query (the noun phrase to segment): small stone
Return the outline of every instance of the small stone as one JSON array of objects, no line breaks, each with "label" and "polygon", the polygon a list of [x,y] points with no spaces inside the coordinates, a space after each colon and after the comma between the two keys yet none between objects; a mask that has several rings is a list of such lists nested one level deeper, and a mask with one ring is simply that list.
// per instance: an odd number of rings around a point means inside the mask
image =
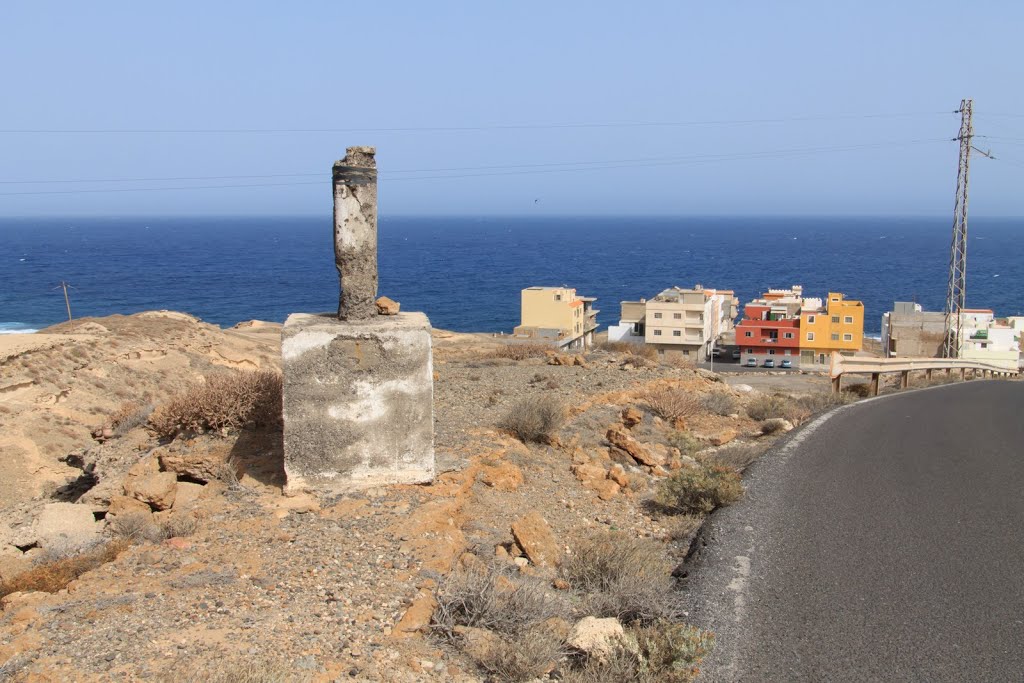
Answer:
[{"label": "small stone", "polygon": [[630,429],[642,422],[643,417],[643,413],[632,405],[622,410],[621,416],[624,426]]},{"label": "small stone", "polygon": [[160,472],[136,478],[129,478],[125,484],[125,494],[147,503],[155,509],[160,510],[167,510],[173,505],[177,488],[177,482],[176,475],[171,472]]},{"label": "small stone", "polygon": [[381,296],[375,301],[378,315],[385,315],[389,316],[398,314],[400,309],[400,303],[393,300],[385,296]]},{"label": "small stone", "polygon": [[515,539],[528,558],[537,566],[552,566],[560,563],[560,549],[546,520],[536,510],[512,523],[512,532]]}]

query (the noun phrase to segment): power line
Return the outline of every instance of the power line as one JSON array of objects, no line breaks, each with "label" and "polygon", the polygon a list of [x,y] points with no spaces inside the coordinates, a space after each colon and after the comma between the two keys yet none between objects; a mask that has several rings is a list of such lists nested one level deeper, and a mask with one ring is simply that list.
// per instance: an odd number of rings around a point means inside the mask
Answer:
[{"label": "power line", "polygon": [[[641,167],[680,165],[724,161],[770,159],[804,155],[913,145],[949,141],[945,138],[872,143],[824,147],[792,148],[751,152],[682,156],[669,156],[593,161],[551,162],[544,163],[413,169],[391,171],[381,176],[393,181],[499,176]],[[4,184],[45,184],[180,181],[188,181],[321,176],[324,172],[308,173],[252,175],[106,179],[88,180],[0,181]],[[56,194],[205,189],[219,189],[237,187],[259,187],[316,184],[320,181],[287,183],[263,183],[157,188],[123,188],[4,192],[0,196],[42,194]],[[445,173],[440,175],[393,177],[394,173]],[[463,171],[487,171],[482,173],[450,174]]]},{"label": "power line", "polygon": [[746,125],[817,121],[902,118],[937,115],[947,115],[951,112],[921,112],[823,115],[753,119],[738,119],[632,122],[556,123],[534,124],[509,124],[458,126],[331,128],[207,128],[125,129],[105,128],[83,129],[0,129],[0,134],[231,134],[286,134],[329,133],[407,133],[474,132],[513,130],[538,130],[677,127],[723,125]]},{"label": "power line", "polygon": [[[949,141],[940,137],[923,139],[814,147],[795,147],[757,152],[686,156],[649,157],[636,159],[617,159],[597,161],[551,162],[536,164],[517,164],[408,169],[390,171],[381,175],[392,180],[419,180],[450,177],[459,178],[480,176],[591,170],[653,166],[667,166],[692,163],[767,159],[836,152],[847,152],[875,148]],[[287,173],[252,175],[223,175],[134,178],[116,178],[40,180],[0,180],[0,184],[28,184],[184,181],[189,180],[222,180],[322,176],[324,172],[308,173]],[[451,173],[463,171],[501,171],[501,173],[472,173],[460,175],[436,175],[416,177],[391,177],[395,173]],[[161,188],[125,187],[127,188],[62,190],[66,193],[114,191],[136,191]],[[229,186],[254,187],[293,184],[314,184],[298,182],[294,183],[255,183],[239,185],[210,185],[210,187],[225,187]],[[61,190],[41,191],[19,193],[0,193],[0,196],[27,194],[61,194]],[[204,189],[202,185],[183,187],[170,187],[165,189]]]}]

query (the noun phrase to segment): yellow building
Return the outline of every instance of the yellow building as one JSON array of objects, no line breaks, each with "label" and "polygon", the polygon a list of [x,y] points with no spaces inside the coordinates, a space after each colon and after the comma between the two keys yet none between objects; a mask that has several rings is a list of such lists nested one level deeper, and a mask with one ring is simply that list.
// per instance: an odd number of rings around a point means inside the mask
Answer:
[{"label": "yellow building", "polygon": [[559,348],[574,349],[588,348],[592,345],[594,332],[597,327],[596,315],[598,311],[592,307],[596,298],[577,296],[575,289],[564,287],[531,287],[521,291],[521,324],[513,330],[515,337],[551,343]]},{"label": "yellow building", "polygon": [[844,355],[852,355],[863,348],[864,307],[861,301],[849,300],[841,293],[830,292],[826,301],[810,298],[804,299],[801,309],[800,340],[801,367],[808,367],[814,365],[826,365],[830,362],[831,352],[837,351]]}]

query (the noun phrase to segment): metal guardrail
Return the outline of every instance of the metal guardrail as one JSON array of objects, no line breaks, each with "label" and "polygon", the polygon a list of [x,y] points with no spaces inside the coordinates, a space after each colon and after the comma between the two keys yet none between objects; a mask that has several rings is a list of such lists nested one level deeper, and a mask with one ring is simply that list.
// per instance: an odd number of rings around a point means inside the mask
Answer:
[{"label": "metal guardrail", "polygon": [[971,370],[973,378],[977,378],[979,371],[983,378],[1004,377],[1016,377],[1019,371],[988,363],[961,359],[939,358],[879,358],[843,356],[837,352],[832,352],[830,367],[833,394],[840,391],[842,376],[846,374],[871,374],[870,386],[872,395],[877,395],[880,374],[901,372],[901,388],[909,388],[910,373],[914,371],[924,371],[929,380],[934,370],[944,370],[948,376],[955,370],[959,370],[962,379],[966,379],[966,370]]}]

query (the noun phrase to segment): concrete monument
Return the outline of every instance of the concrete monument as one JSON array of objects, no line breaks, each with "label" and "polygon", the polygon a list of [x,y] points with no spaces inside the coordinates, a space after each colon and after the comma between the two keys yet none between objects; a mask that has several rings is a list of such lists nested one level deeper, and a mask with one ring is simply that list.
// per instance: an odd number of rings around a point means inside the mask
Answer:
[{"label": "concrete monument", "polygon": [[341,286],[338,314],[290,314],[282,332],[284,384],[284,443],[287,489],[335,493],[395,483],[418,483],[432,480],[434,471],[432,391],[433,378],[430,324],[424,313],[405,312],[379,316],[377,301],[377,174],[373,147],[353,147],[333,166],[335,259]]}]

